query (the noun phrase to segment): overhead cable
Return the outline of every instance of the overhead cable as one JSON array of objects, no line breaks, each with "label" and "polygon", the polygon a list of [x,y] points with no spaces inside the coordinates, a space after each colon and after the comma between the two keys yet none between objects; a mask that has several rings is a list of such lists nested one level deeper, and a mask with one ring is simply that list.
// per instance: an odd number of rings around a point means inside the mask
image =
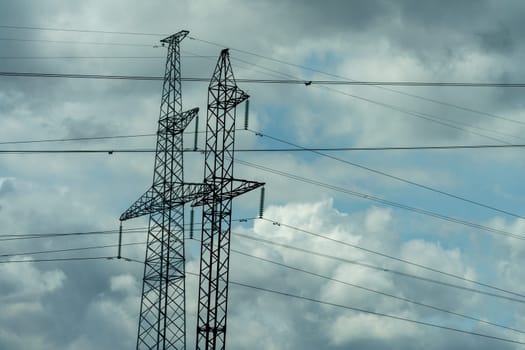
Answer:
[{"label": "overhead cable", "polygon": [[513,238],[523,240],[525,240],[525,236],[483,225],[456,218],[441,214],[428,210],[414,207],[397,202],[385,199],[372,195],[363,193],[312,179],[271,168],[236,158],[236,163],[257,169],[280,176],[292,179],[301,182],[307,183],[312,185],[329,189],[338,192],[390,206],[432,217],[445,221],[458,224],[488,232]]},{"label": "overhead cable", "polygon": [[284,223],[283,223],[266,218],[259,218],[260,220],[264,220],[295,231],[303,233],[338,244],[346,246],[385,258],[399,262],[445,276],[459,280],[495,290],[511,294],[525,299],[525,294],[515,292],[486,283],[467,278],[463,276],[448,272],[398,257],[386,253],[371,249],[355,244],[332,238],[322,234]]},{"label": "overhead cable", "polygon": [[[485,149],[524,148],[525,144],[474,144],[470,145],[444,145],[396,146],[366,146],[322,147],[264,148],[238,148],[234,152],[299,152],[324,151],[328,152],[357,151],[388,151],[433,150],[479,149]],[[0,141],[0,145],[22,144],[41,143],[66,142],[71,142],[95,140],[116,139],[152,137],[157,135],[151,132],[147,134],[135,134],[123,135],[103,136],[64,138],[42,139],[5,141]],[[203,150],[186,149],[185,152],[202,152]],[[269,137],[270,136],[257,132],[256,135]],[[189,134],[195,133],[192,131],[185,132]],[[120,150],[112,150],[117,154]],[[236,130],[244,131],[244,129],[238,129]],[[206,131],[199,131],[200,134]],[[152,153],[155,150],[151,149]]]},{"label": "overhead cable", "polygon": [[[361,86],[365,85],[375,85],[386,86],[390,85],[401,86],[432,86],[465,87],[494,87],[521,88],[525,87],[525,83],[488,83],[458,82],[421,82],[399,81],[349,81],[327,80],[282,79],[266,79],[244,78],[236,78],[236,81],[242,83],[273,84],[312,85],[357,85]],[[108,79],[127,80],[160,81],[165,78],[158,76],[124,75],[83,74],[65,73],[22,72],[14,72],[2,71],[0,76],[11,77],[42,78],[66,78],[89,79]],[[182,77],[180,81],[191,82],[202,82],[209,83],[209,78],[202,77]]]},{"label": "overhead cable", "polygon": [[352,283],[339,279],[334,278],[297,267],[275,261],[243,252],[235,249],[230,249],[233,253],[255,259],[281,267],[294,271],[320,278],[329,281],[355,288],[401,301],[418,306],[427,308],[477,322],[482,323],[496,327],[509,330],[523,334],[525,331],[483,319],[460,313],[432,305],[420,302],[407,298],[384,292]]},{"label": "overhead cable", "polygon": [[[489,113],[472,108],[434,99],[419,95],[413,94],[398,90],[376,85],[375,87],[380,89],[398,94],[445,106],[486,116],[507,121],[512,123],[525,124],[525,121],[518,120]],[[305,70],[321,74],[342,80],[356,81],[356,80],[346,77],[310,67],[285,61],[246,50],[239,49],[228,46],[230,50],[242,53],[267,60]],[[222,44],[206,40],[201,39],[191,36],[190,39],[218,47],[222,48],[227,47]]]},{"label": "overhead cable", "polygon": [[260,287],[234,281],[229,281],[229,283],[239,286],[264,292],[288,297],[334,307],[341,308],[367,314],[370,314],[375,316],[393,319],[397,320],[440,329],[472,335],[505,342],[513,343],[521,345],[525,345],[525,342],[521,341],[477,332],[469,331],[461,329],[418,320],[411,319],[360,308],[339,304],[299,295],[267,288]]},{"label": "overhead cable", "polygon": [[[250,254],[235,249],[231,249],[233,253],[255,259],[282,267],[330,281],[366,291],[415,305],[446,313],[463,318],[496,327],[521,333],[525,333],[524,331],[518,329],[471,316],[420,302],[373,289],[356,284],[337,279],[324,275],[271,260]],[[106,248],[113,248],[119,246],[114,244],[115,245],[93,246],[53,250],[41,251],[23,252],[0,255],[0,258],[23,256],[31,255],[48,254],[60,252],[67,252],[91,250],[96,250]],[[147,242],[137,242],[135,243],[130,243],[122,244],[122,246],[143,245]]]},{"label": "overhead cable", "polygon": [[[329,159],[373,173],[382,176],[430,191],[445,196],[487,209],[521,219],[525,220],[524,216],[483,203],[442,190],[394,175],[366,166],[334,156],[329,154],[314,150],[310,150],[313,153]],[[302,146],[273,136],[267,135],[257,131],[249,130],[256,135],[262,137],[266,137],[272,140],[292,146],[301,149],[307,149]]]},{"label": "overhead cable", "polygon": [[[513,297],[506,295],[468,287],[461,285],[412,274],[397,270],[371,264],[364,262],[339,257],[332,254],[326,254],[286,244],[280,243],[257,237],[236,233],[235,236],[288,249],[341,262],[358,266],[377,271],[417,280],[442,286],[456,289],[509,301],[518,303],[525,304],[525,299]],[[515,292],[504,290],[505,293],[513,294]]]},{"label": "overhead cable", "polygon": [[114,256],[99,256],[97,257],[78,257],[60,258],[38,259],[33,259],[11,260],[2,260],[1,259],[0,264],[21,263],[29,263],[52,262],[76,261],[101,260],[113,260],[117,258]]}]

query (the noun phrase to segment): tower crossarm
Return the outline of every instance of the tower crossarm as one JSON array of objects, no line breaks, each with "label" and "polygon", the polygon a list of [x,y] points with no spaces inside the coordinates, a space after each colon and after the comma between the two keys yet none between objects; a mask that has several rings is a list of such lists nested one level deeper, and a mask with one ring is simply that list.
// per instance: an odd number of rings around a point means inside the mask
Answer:
[{"label": "tower crossarm", "polygon": [[185,183],[184,186],[184,192],[182,198],[184,201],[184,203],[187,203],[198,200],[199,198],[203,198],[206,194],[212,191],[212,186],[208,185],[209,184],[195,183]]},{"label": "tower crossarm", "polygon": [[[222,99],[218,100],[211,101],[209,108],[219,108],[223,111],[228,112],[235,108],[238,105],[247,100],[250,96],[235,86],[235,87],[231,92],[227,91],[223,93]],[[226,87],[229,85],[225,85]],[[223,86],[220,87],[224,88]]]},{"label": "tower crossarm", "polygon": [[199,108],[193,108],[193,109],[183,112],[182,115],[176,114],[172,116],[167,116],[159,120],[159,126],[157,134],[162,135],[174,135],[183,133],[185,129],[190,123],[198,114]]},{"label": "tower crossarm", "polygon": [[221,201],[232,199],[236,197],[251,191],[264,185],[264,183],[252,181],[238,179],[234,179],[230,180],[233,186],[232,190],[224,193],[218,188],[228,182],[221,179],[217,179],[219,180],[218,185],[215,185],[213,191],[208,193],[204,196],[194,201],[191,206],[195,207],[200,206],[211,203],[214,201],[223,202]]},{"label": "tower crossarm", "polygon": [[165,44],[177,44],[185,38],[189,33],[189,31],[187,30],[182,30],[165,38],[159,41],[162,43]]},{"label": "tower crossarm", "polygon": [[168,193],[176,193],[171,199],[163,197],[163,192],[157,190],[154,186],[150,188],[134,203],[119,217],[120,221],[123,221],[147,215],[153,214],[158,212],[194,201],[204,197],[206,193],[210,192],[212,187],[209,185],[198,183],[186,183],[182,184],[173,184],[173,191],[169,191]]},{"label": "tower crossarm", "polygon": [[150,214],[156,211],[155,208],[158,197],[154,188],[155,187],[150,187],[147,191],[134,202],[125,212],[121,214],[119,220],[123,221],[138,217],[145,215]]}]

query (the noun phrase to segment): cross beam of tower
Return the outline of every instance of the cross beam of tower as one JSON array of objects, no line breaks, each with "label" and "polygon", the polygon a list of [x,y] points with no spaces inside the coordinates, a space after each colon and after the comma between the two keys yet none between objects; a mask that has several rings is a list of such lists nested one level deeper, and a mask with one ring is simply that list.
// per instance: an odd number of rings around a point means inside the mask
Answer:
[{"label": "cross beam of tower", "polygon": [[232,202],[233,198],[263,185],[263,183],[234,179],[233,174],[236,106],[246,100],[249,96],[238,87],[235,81],[227,48],[220,55],[208,89],[208,102],[205,156],[204,187],[206,194],[194,202],[193,206],[202,205],[203,216],[199,284],[196,349],[225,349],[228,287],[231,221]]},{"label": "cross beam of tower", "polygon": [[186,349],[185,295],[184,209],[184,204],[202,197],[206,187],[201,184],[184,183],[183,170],[183,132],[185,128],[197,114],[197,108],[182,113],[180,55],[180,42],[188,35],[189,31],[181,31],[162,40],[163,45],[167,45],[167,55],[158,126],[156,151],[152,186],[128,209],[119,217],[122,221],[149,214],[149,223],[137,343],[137,349]]}]

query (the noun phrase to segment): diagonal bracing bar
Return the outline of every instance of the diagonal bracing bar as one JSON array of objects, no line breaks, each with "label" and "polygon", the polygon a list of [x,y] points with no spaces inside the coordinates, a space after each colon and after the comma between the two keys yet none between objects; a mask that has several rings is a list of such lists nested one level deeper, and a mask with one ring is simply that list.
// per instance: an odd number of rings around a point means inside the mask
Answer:
[{"label": "diagonal bracing bar", "polygon": [[156,151],[152,186],[127,210],[120,217],[121,221],[149,214],[149,223],[137,343],[136,349],[186,349],[185,292],[184,211],[184,204],[202,197],[206,188],[199,184],[184,184],[183,169],[183,132],[185,128],[197,114],[198,109],[182,112],[180,56],[180,42],[188,35],[188,31],[181,31],[160,41],[168,48],[158,124]]},{"label": "diagonal bracing bar", "polygon": [[237,87],[230,62],[228,50],[224,49],[221,53],[208,89],[208,109],[206,135],[204,184],[210,190],[204,196],[194,202],[192,206],[203,205],[202,233],[198,304],[196,349],[225,349],[228,289],[230,243],[232,202],[233,198],[263,185],[262,183],[240,180],[233,178],[233,168],[236,106],[248,98],[247,94]]},{"label": "diagonal bracing bar", "polygon": [[[177,196],[169,197],[164,198],[160,193],[160,191],[151,187],[134,203],[120,216],[120,220],[122,221],[146,215],[150,215],[162,210],[166,206],[173,207],[183,205],[190,202],[194,202],[202,199],[206,194],[210,192],[210,187],[199,183],[184,183],[182,187],[182,194],[177,193]],[[175,192],[173,187],[170,192]],[[173,186],[179,186],[177,183]]]}]

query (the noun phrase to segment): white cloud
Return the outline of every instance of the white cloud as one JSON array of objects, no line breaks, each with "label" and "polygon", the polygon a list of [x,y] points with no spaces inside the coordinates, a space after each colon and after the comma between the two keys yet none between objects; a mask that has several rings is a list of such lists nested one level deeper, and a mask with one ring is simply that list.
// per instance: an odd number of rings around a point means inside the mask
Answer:
[{"label": "white cloud", "polygon": [[414,325],[400,324],[398,321],[386,319],[372,315],[360,314],[350,316],[341,316],[336,319],[330,330],[330,334],[332,338],[332,342],[337,345],[347,345],[353,342],[371,339],[382,341],[386,343],[394,341],[399,338],[416,338],[422,335],[420,331]]},{"label": "white cloud", "polygon": [[110,290],[114,292],[127,292],[131,291],[136,290],[138,289],[136,283],[137,285],[135,278],[131,275],[127,274],[125,275],[121,275],[112,277],[110,281]]},{"label": "white cloud", "polygon": [[[5,293],[3,297],[13,300],[20,300],[37,299],[46,294],[51,293],[62,287],[66,278],[65,274],[60,270],[56,269],[52,270],[43,270],[37,269],[33,263],[30,262],[26,263],[15,263],[11,264],[7,263],[0,264],[0,279]],[[24,259],[25,260],[32,260],[22,257],[16,256],[9,259],[7,261]]]},{"label": "white cloud", "polygon": [[[303,79],[336,79],[326,75],[239,52],[237,48],[354,79],[433,81],[520,81],[523,77],[523,6],[516,1],[503,6],[497,1],[456,2],[444,5],[442,1],[295,2],[289,1],[242,2],[234,0],[143,3],[132,1],[92,1],[81,5],[61,0],[43,3],[25,0],[0,4],[0,20],[5,24],[161,33],[189,29],[192,36],[229,45],[236,78],[280,78],[285,76],[235,60],[239,59]],[[520,262],[525,250],[519,240],[506,240],[395,209],[236,164],[235,176],[267,182],[265,217],[344,241],[517,291],[523,291]],[[129,348],[134,346],[143,269],[139,264],[106,260],[87,262],[0,264],[0,298],[3,307],[0,319],[0,349],[58,349]],[[0,155],[0,160],[0,235],[117,229],[119,214],[151,185],[153,154],[73,155]],[[339,349],[353,346],[362,349],[479,349],[505,346],[468,336],[461,336],[232,286],[231,290],[228,343],[232,349]],[[496,142],[456,128],[446,127],[313,85],[241,84],[251,95],[251,128],[306,146],[400,146],[487,143]],[[156,132],[161,82],[5,78],[0,78],[0,142],[16,140]],[[417,151],[337,153],[333,155],[516,212],[522,207],[523,188],[518,175],[525,171],[520,150]],[[0,41],[3,56],[160,57],[135,59],[0,59],[1,71],[61,72],[96,74],[163,75],[165,49],[152,47],[160,37],[1,29],[1,37],[147,44],[139,47]],[[521,306],[370,269],[234,237],[232,248],[360,285],[515,326],[523,325]],[[521,234],[525,224],[449,199],[308,153],[257,153],[238,154],[239,158],[310,178]],[[475,329],[474,324],[382,296],[299,273],[232,253],[232,279],[260,286],[394,314]],[[519,143],[523,125],[371,87],[333,87],[340,91],[461,123],[485,129],[469,130]],[[396,270],[461,284],[457,281],[259,219],[234,231]],[[401,91],[523,121],[523,100],[520,89],[396,88]],[[117,243],[117,234],[84,238],[2,241],[2,254]],[[0,148],[154,148],[154,138],[72,143],[4,145]],[[206,118],[206,84],[184,83],[183,92],[184,109],[199,106],[201,130]],[[183,57],[183,76],[204,78],[211,74],[215,59]],[[289,147],[239,130],[237,148]],[[188,277],[188,337],[190,346],[194,338],[196,279]],[[257,193],[236,200],[234,218],[252,216],[257,212]],[[182,52],[216,56],[221,48],[186,38]],[[202,155],[186,155],[186,179],[202,180]],[[198,245],[194,241],[188,246],[188,270],[198,270]],[[73,253],[67,256],[115,255],[115,248]],[[125,246],[125,254],[142,260],[145,247]],[[125,242],[142,241],[145,235],[127,234]],[[147,218],[126,223],[125,227],[143,226]],[[238,126],[242,125],[243,109],[238,112]],[[186,146],[192,145],[193,135],[187,135]]]},{"label": "white cloud", "polygon": [[[438,243],[417,239],[400,241],[396,234],[396,226],[391,217],[391,211],[374,207],[365,212],[348,214],[334,209],[332,200],[314,203],[299,203],[267,208],[267,215],[278,222],[295,226],[380,252],[387,252],[391,255],[471,279],[477,279],[475,268],[468,265],[462,252],[457,248],[445,249]],[[283,297],[262,294],[250,297],[265,302],[261,305],[252,302],[246,311],[239,311],[243,304],[232,300],[232,322],[238,322],[237,317],[247,317],[260,308],[260,317],[285,320],[292,331],[291,337],[318,337],[335,346],[349,346],[367,341],[380,344],[397,343],[401,344],[408,339],[437,336],[430,329],[403,322],[336,308],[329,306],[320,306],[310,302],[290,299],[284,308],[281,303],[285,301]],[[260,286],[338,304],[432,323],[464,326],[465,322],[455,321],[448,314],[440,314],[430,309],[390,298],[383,294],[375,293],[324,279],[310,277],[299,272],[278,267],[251,259],[239,258],[234,254],[232,277]],[[385,272],[296,252],[266,244],[255,246],[236,239],[233,246],[241,245],[243,251],[250,251],[255,255],[314,272],[340,281],[457,312],[475,315],[482,301],[474,295],[465,300],[463,295],[456,290],[398,276]],[[395,262],[338,244],[310,236],[304,233],[288,229],[284,225],[276,226],[269,222],[257,221],[254,226],[254,234],[272,241],[302,247],[322,253],[396,269],[402,272],[452,282],[442,276],[432,275],[416,267]],[[330,336],[321,333],[305,334],[302,330],[311,328],[325,329]],[[308,313],[315,317],[307,317]]]}]

